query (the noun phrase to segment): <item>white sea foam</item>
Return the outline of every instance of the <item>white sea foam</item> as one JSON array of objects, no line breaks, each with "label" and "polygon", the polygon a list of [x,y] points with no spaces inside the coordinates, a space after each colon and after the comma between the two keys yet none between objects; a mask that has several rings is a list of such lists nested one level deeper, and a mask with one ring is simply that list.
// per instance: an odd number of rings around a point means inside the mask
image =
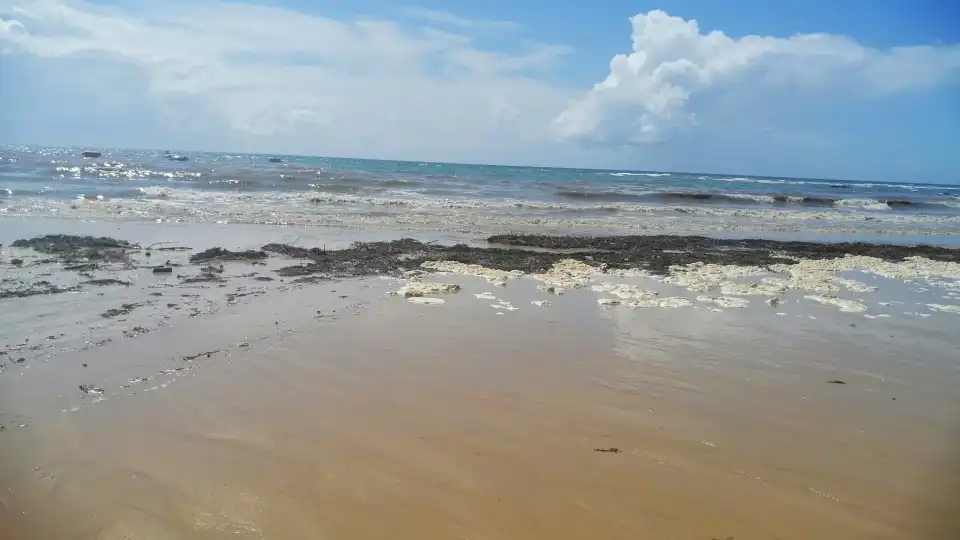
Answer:
[{"label": "white sea foam", "polygon": [[594,292],[610,294],[624,300],[648,300],[658,297],[659,293],[655,291],[644,290],[638,286],[627,284],[617,284],[607,282],[590,287]]},{"label": "white sea foam", "polygon": [[460,286],[455,284],[437,283],[427,283],[416,281],[411,281],[399,289],[391,292],[391,294],[408,298],[415,298],[430,295],[435,295],[453,293],[460,291]]},{"label": "white sea foam", "polygon": [[956,305],[929,304],[928,304],[925,305],[929,308],[934,311],[949,313],[953,313],[960,314],[960,306]]},{"label": "white sea foam", "polygon": [[492,284],[499,286],[505,286],[507,281],[511,279],[515,279],[524,275],[521,271],[505,271],[488,268],[474,264],[468,264],[452,261],[427,261],[420,266],[428,270],[465,275],[481,278]]},{"label": "white sea foam", "polygon": [[666,297],[668,298],[645,300],[632,300],[627,302],[626,305],[630,307],[639,308],[657,307],[662,308],[673,308],[690,307],[694,304],[689,299],[681,297]]},{"label": "white sea foam", "polygon": [[726,194],[725,196],[731,199],[747,200],[757,202],[772,204],[776,201],[773,196],[762,195],[748,194]]},{"label": "white sea foam", "polygon": [[805,298],[822,304],[829,305],[839,308],[843,312],[851,312],[858,313],[866,311],[867,307],[863,304],[859,302],[851,300],[843,299],[834,296],[814,295],[806,295]]},{"label": "white sea foam", "polygon": [[531,277],[543,282],[546,286],[554,288],[554,292],[561,292],[566,289],[583,287],[589,284],[594,277],[602,274],[602,270],[580,261],[570,259],[566,259],[556,263],[547,271],[541,274],[536,274]]},{"label": "white sea foam", "polygon": [[171,196],[172,191],[170,188],[162,187],[140,187],[136,190],[142,195],[148,197],[163,198],[167,198]]},{"label": "white sea foam", "polygon": [[618,177],[640,176],[647,177],[660,177],[671,176],[671,173],[649,173],[627,172],[610,172],[612,173],[607,173],[608,175]]},{"label": "white sea foam", "polygon": [[422,297],[408,297],[407,300],[413,303],[424,305],[441,305],[446,303],[446,301],[442,299],[438,298]]},{"label": "white sea foam", "polygon": [[856,208],[860,208],[872,210],[891,210],[890,206],[884,202],[872,199],[841,199],[833,203],[836,207]]},{"label": "white sea foam", "polygon": [[732,308],[744,308],[749,305],[749,301],[743,298],[719,296],[699,295],[696,299],[700,302],[716,304],[721,307]]},{"label": "white sea foam", "polygon": [[876,286],[867,285],[857,281],[838,277],[834,277],[833,279],[837,284],[854,292],[866,293],[867,292],[874,292],[878,290]]}]

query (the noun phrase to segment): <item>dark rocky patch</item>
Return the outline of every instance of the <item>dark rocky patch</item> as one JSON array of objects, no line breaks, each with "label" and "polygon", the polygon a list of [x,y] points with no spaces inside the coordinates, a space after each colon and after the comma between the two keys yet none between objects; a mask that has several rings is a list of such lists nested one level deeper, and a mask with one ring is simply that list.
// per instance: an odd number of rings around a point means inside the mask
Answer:
[{"label": "dark rocky patch", "polygon": [[150,332],[150,330],[141,326],[136,326],[128,330],[123,331],[123,334],[127,337],[134,337],[146,334]]},{"label": "dark rocky patch", "polygon": [[55,254],[83,249],[131,249],[135,246],[125,241],[104,237],[80,236],[56,234],[28,239],[15,240],[11,246],[21,248],[30,248],[42,253]]},{"label": "dark rocky patch", "polygon": [[22,266],[24,262],[23,259],[15,258],[10,261],[13,266]]},{"label": "dark rocky patch", "polygon": [[595,452],[610,453],[620,453],[621,449],[615,447],[612,447],[608,448],[595,448],[594,450]]},{"label": "dark rocky patch", "polygon": [[199,253],[190,256],[190,263],[204,263],[214,261],[255,261],[263,259],[267,257],[267,253],[263,251],[247,250],[248,251],[236,252],[218,247],[214,247]]},{"label": "dark rocky patch", "polygon": [[263,251],[306,260],[303,264],[285,267],[276,271],[280,276],[295,277],[308,281],[376,275],[398,275],[418,268],[426,261],[447,260],[505,270],[518,270],[528,273],[543,272],[560,260],[570,258],[613,269],[641,268],[656,274],[667,275],[670,266],[700,262],[721,264],[766,266],[774,264],[794,264],[784,256],[815,259],[837,258],[847,254],[871,256],[895,262],[910,256],[923,256],[934,260],[960,262],[960,250],[927,245],[909,246],[862,243],[838,243],[794,242],[751,239],[741,240],[718,239],[699,236],[615,236],[593,237],[522,235],[499,235],[488,238],[491,247],[472,247],[464,245],[443,246],[406,239],[389,242],[358,243],[341,250],[310,249],[282,244],[263,245]]},{"label": "dark rocky patch", "polygon": [[237,298],[254,295],[255,296],[265,294],[264,291],[248,291],[246,292],[229,293],[225,295],[226,300],[231,303],[236,301]]},{"label": "dark rocky patch", "polygon": [[85,263],[74,264],[70,264],[63,266],[64,270],[71,271],[75,271],[84,273],[99,269],[99,265],[95,262],[83,262]]},{"label": "dark rocky patch", "polygon": [[184,284],[207,283],[224,283],[227,281],[218,274],[205,272],[195,276],[182,277],[180,281]]},{"label": "dark rocky patch", "polygon": [[132,286],[131,282],[121,280],[112,278],[105,278],[103,279],[95,279],[85,282],[85,284],[100,286],[118,285],[125,286]]},{"label": "dark rocky patch", "polygon": [[127,315],[137,308],[147,305],[147,303],[126,303],[122,304],[120,308],[114,308],[100,314],[105,318],[112,318],[123,315]]},{"label": "dark rocky patch", "polygon": [[8,289],[0,289],[0,299],[15,298],[23,298],[37,295],[52,294],[57,294],[67,292],[73,292],[79,290],[79,287],[60,287],[47,281],[38,281],[30,284],[20,283],[18,288]]},{"label": "dark rocky patch", "polygon": [[104,391],[103,389],[95,386],[96,385],[81,384],[78,389],[85,394],[91,394],[98,395],[103,393]]},{"label": "dark rocky patch", "polygon": [[192,355],[181,357],[185,361],[192,361],[204,356],[209,359],[213,354],[215,354],[223,351],[218,349],[219,350],[215,350],[204,352],[199,353]]},{"label": "dark rocky patch", "polygon": [[11,246],[21,248],[30,248],[38,252],[57,256],[63,262],[77,267],[78,270],[86,271],[90,269],[90,263],[94,261],[128,263],[127,251],[139,248],[128,242],[107,237],[97,237],[55,234],[27,239],[16,240]]},{"label": "dark rocky patch", "polygon": [[578,249],[611,251],[648,262],[650,271],[664,274],[670,264],[687,264],[701,261],[706,263],[752,265],[765,265],[777,263],[790,263],[777,256],[783,254],[799,258],[820,259],[838,258],[850,254],[876,257],[892,262],[898,262],[910,256],[920,256],[941,261],[960,262],[960,249],[923,245],[911,246],[860,242],[850,243],[830,243],[749,239],[721,239],[699,236],[658,235],[586,237],[569,236],[521,235],[499,235],[488,238],[489,243],[515,247],[550,249]]}]

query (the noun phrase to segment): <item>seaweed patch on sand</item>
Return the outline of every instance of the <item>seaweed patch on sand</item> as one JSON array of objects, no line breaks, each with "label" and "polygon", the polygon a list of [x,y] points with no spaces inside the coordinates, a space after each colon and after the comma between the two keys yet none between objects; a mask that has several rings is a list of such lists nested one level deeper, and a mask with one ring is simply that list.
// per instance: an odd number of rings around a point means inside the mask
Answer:
[{"label": "seaweed patch on sand", "polygon": [[[308,261],[278,270],[279,275],[314,276],[325,279],[380,275],[418,279],[424,273],[450,273],[478,277],[501,287],[522,275],[538,280],[542,291],[561,294],[567,290],[588,286],[601,277],[650,278],[696,293],[699,301],[723,307],[744,307],[749,301],[734,298],[748,296],[774,297],[794,290],[816,298],[820,302],[849,311],[858,311],[855,300],[833,300],[843,291],[860,294],[876,291],[876,287],[838,274],[857,270],[889,279],[908,281],[925,280],[932,286],[954,290],[960,277],[960,249],[923,245],[911,246],[862,243],[822,243],[747,239],[741,240],[719,239],[697,236],[617,236],[595,237],[523,235],[501,235],[487,238],[492,247],[444,246],[407,239],[390,242],[357,243],[346,249],[329,251],[274,244],[264,246],[262,250]],[[661,299],[625,284],[609,284],[601,292],[613,295],[604,303],[644,307],[679,307],[689,305],[689,298]]]},{"label": "seaweed patch on sand", "polygon": [[139,246],[125,241],[107,237],[98,237],[55,234],[14,241],[10,246],[16,248],[27,248],[46,255],[53,255],[59,262],[63,263],[66,270],[81,271],[88,271],[97,267],[97,263],[120,263],[129,264],[128,252],[139,250]]},{"label": "seaweed patch on sand", "polygon": [[56,294],[68,292],[75,292],[79,290],[79,287],[61,287],[46,281],[37,281],[29,283],[17,283],[13,288],[0,288],[0,299],[15,298],[23,298],[38,295]]},{"label": "seaweed patch on sand", "polygon": [[[296,264],[274,270],[279,275],[315,281],[380,275],[412,280],[402,296],[415,297],[439,293],[415,292],[429,285],[420,281],[425,274],[444,273],[474,276],[499,286],[524,276],[540,281],[540,290],[555,293],[590,286],[603,277],[651,278],[709,299],[699,301],[727,307],[744,304],[731,298],[750,296],[774,297],[790,291],[831,299],[844,292],[859,294],[872,292],[876,287],[839,273],[858,271],[889,279],[920,282],[951,291],[960,289],[960,249],[924,245],[914,246],[855,243],[790,242],[752,239],[736,240],[691,236],[607,236],[597,237],[522,235],[501,235],[488,238],[490,246],[442,245],[406,239],[384,242],[356,243],[345,249],[331,250],[268,243],[259,250],[233,251],[217,247],[190,256],[190,262],[241,261],[257,263],[270,256],[299,259]],[[122,240],[64,235],[49,235],[15,242],[13,246],[56,256],[55,260],[78,267],[103,262],[129,262],[129,256],[143,248]],[[612,284],[604,291],[627,306],[683,305],[682,299],[667,301],[625,284]],[[70,289],[21,285],[4,291],[6,297],[62,292]],[[224,277],[208,268],[198,276],[182,276],[184,282],[218,282]]]},{"label": "seaweed patch on sand", "polygon": [[214,261],[258,261],[267,258],[268,254],[264,251],[249,250],[240,252],[233,251],[218,247],[214,247],[190,256],[190,262],[196,264],[213,262]]},{"label": "seaweed patch on sand", "polygon": [[[519,235],[501,235],[488,238],[489,243],[499,247],[445,246],[406,239],[387,242],[358,243],[341,250],[310,249],[282,244],[267,244],[262,251],[307,261],[303,264],[280,269],[280,275],[319,275],[331,278],[389,275],[401,277],[404,272],[420,269],[477,276],[500,284],[521,275],[533,275],[548,285],[585,285],[591,275],[660,276],[677,275],[679,268],[695,269],[701,279],[719,283],[747,275],[758,275],[776,266],[785,269],[796,264],[817,265],[806,261],[827,261],[854,256],[848,263],[822,263],[824,271],[831,265],[838,265],[835,271],[867,266],[888,274],[894,273],[893,268],[915,267],[917,274],[941,275],[960,263],[960,250],[927,245],[913,246],[854,243],[789,242],[751,239],[731,240],[694,236],[619,236],[597,237]],[[698,262],[700,267],[687,267]]]}]

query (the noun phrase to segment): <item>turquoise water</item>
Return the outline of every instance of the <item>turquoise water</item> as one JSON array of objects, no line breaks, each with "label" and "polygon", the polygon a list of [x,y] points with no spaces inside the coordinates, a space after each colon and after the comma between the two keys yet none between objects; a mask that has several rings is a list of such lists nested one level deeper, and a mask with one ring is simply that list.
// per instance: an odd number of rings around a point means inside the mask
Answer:
[{"label": "turquoise water", "polygon": [[301,192],[322,195],[371,195],[400,202],[418,198],[461,198],[481,201],[508,199],[576,206],[615,203],[677,204],[787,207],[791,206],[955,213],[960,211],[960,186],[914,183],[888,183],[650,171],[623,171],[412,162],[294,156],[282,156],[279,163],[271,163],[266,155],[180,152],[188,161],[167,160],[163,151],[108,150],[96,159],[84,158],[77,149],[8,147],[0,155],[0,189],[11,196],[75,197],[84,193],[115,198],[143,197],[145,188],[163,187],[206,191]]},{"label": "turquoise water", "polygon": [[[531,228],[545,225],[566,230],[669,230],[678,225],[690,225],[688,232],[754,230],[785,232],[820,231],[845,235],[855,229],[874,234],[954,235],[960,232],[960,185],[903,182],[895,183],[654,171],[629,171],[434,163],[294,156],[102,149],[99,157],[84,157],[80,148],[4,147],[0,149],[0,213],[8,215],[45,215],[91,217],[117,216],[159,220],[315,224],[369,226],[453,227],[457,230]],[[76,200],[92,203],[78,208]]]}]

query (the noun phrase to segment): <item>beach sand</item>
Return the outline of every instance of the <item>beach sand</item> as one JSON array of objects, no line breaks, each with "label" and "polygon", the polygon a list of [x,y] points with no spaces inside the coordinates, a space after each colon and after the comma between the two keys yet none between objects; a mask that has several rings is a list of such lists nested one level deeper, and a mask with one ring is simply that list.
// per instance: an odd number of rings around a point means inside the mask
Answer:
[{"label": "beach sand", "polygon": [[[782,294],[775,309],[753,296],[745,309],[721,308],[671,284],[640,277],[600,277],[691,299],[691,307],[641,309],[597,303],[605,294],[586,287],[551,296],[538,289],[539,280],[520,277],[499,288],[479,278],[453,274],[423,278],[462,287],[456,294],[435,295],[445,303],[424,306],[390,294],[408,281],[381,277],[296,282],[296,277],[257,281],[288,262],[271,256],[263,267],[247,261],[222,263],[229,280],[186,283],[135,269],[116,274],[133,284],[4,300],[2,343],[10,360],[0,375],[0,536],[5,539],[397,538],[916,539],[958,538],[960,500],[960,371],[955,354],[958,315],[924,306],[957,304],[953,290],[858,276],[880,290],[856,295],[868,311],[848,313],[804,298],[803,291]],[[304,230],[274,229],[144,227],[107,231],[105,225],[88,224],[70,229],[146,243],[175,239],[199,250],[214,245],[251,250],[271,240],[340,249],[359,237],[346,231]],[[112,318],[100,316],[106,306],[153,302]],[[30,223],[35,234],[65,230],[56,222]],[[197,273],[186,253],[170,253],[185,265],[176,273]],[[4,254],[5,276],[43,270],[9,267],[8,257]],[[22,239],[28,230],[3,233]]]}]

